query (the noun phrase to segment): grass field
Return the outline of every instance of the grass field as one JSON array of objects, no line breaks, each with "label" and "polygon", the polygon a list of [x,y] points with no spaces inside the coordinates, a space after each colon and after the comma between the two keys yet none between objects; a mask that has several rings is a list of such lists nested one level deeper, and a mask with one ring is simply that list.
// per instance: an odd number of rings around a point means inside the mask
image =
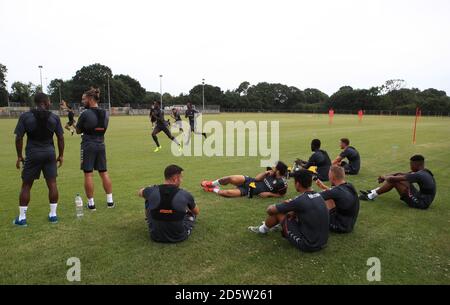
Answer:
[{"label": "grass field", "polygon": [[[450,284],[450,154],[450,120],[446,118],[421,118],[418,129],[418,144],[411,145],[413,117],[366,117],[360,125],[355,116],[336,116],[333,125],[328,125],[328,117],[296,114],[223,114],[204,118],[218,120],[280,120],[280,158],[290,164],[297,157],[305,158],[310,155],[309,146],[311,139],[319,137],[332,158],[339,153],[338,138],[349,137],[362,156],[362,169],[360,175],[349,179],[359,190],[375,186],[377,174],[408,170],[410,156],[419,152],[427,157],[427,165],[435,174],[438,186],[438,193],[435,201],[428,211],[411,210],[400,202],[396,193],[390,193],[373,203],[362,202],[359,218],[354,233],[347,235],[331,235],[326,250],[313,254],[304,254],[290,246],[277,232],[266,236],[257,236],[247,231],[247,226],[258,224],[265,218],[265,209],[274,200],[224,199],[202,192],[199,186],[200,180],[236,173],[254,175],[261,171],[258,158],[240,158],[174,157],[170,154],[167,138],[160,136],[165,153],[155,154],[147,117],[113,117],[107,135],[107,149],[110,175],[113,181],[116,209],[107,210],[100,180],[96,177],[96,212],[85,211],[84,219],[76,220],[73,200],[77,192],[83,194],[83,176],[79,168],[79,137],[66,135],[65,165],[59,172],[60,205],[59,210],[60,224],[52,225],[47,222],[48,206],[46,187],[43,181],[36,181],[28,214],[28,228],[16,228],[11,223],[18,212],[18,195],[20,187],[20,172],[15,169],[15,152],[13,130],[17,120],[8,119],[0,120],[0,164],[1,168],[0,195],[0,284],[66,284],[67,258],[80,257],[82,284],[329,284],[366,284],[367,262],[368,257],[380,257],[382,269],[382,284]],[[175,163],[185,168],[183,187],[193,193],[201,212],[193,234],[187,242],[175,245],[164,245],[151,242],[144,218],[143,201],[135,196],[139,187],[161,183],[164,166]],[[291,181],[288,197],[296,195]]]}]

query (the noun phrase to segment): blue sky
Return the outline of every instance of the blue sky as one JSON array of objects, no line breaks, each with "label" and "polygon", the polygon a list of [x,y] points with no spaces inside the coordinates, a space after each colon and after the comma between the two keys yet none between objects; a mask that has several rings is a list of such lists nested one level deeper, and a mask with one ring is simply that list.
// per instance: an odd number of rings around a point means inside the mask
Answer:
[{"label": "blue sky", "polygon": [[70,79],[81,66],[98,62],[110,66],[114,74],[127,74],[139,80],[148,91],[159,91],[159,75],[163,74],[163,90],[172,94],[187,92],[204,77],[207,83],[217,85],[224,89],[235,89],[243,80],[254,84],[261,81],[285,83],[303,89],[313,87],[330,94],[345,84],[358,88],[380,85],[386,80],[397,78],[406,80],[408,86],[423,89],[432,87],[450,92],[450,0],[377,0],[367,1],[341,0],[290,1],[286,0],[271,1],[229,0],[225,1],[201,0],[128,1],[46,0],[0,0],[0,62],[8,67],[8,84],[17,81],[39,83],[39,65],[43,65],[44,84],[55,78]]}]

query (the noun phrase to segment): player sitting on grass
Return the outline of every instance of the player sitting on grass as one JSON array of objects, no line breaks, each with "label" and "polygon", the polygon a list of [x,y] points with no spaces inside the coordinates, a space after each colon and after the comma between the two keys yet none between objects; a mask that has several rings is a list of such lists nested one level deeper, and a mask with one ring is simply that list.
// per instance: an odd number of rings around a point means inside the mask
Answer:
[{"label": "player sitting on grass", "polygon": [[292,245],[305,252],[314,252],[323,249],[327,244],[329,233],[329,213],[324,199],[319,194],[312,190],[312,173],[303,169],[294,173],[295,183],[295,189],[302,194],[290,201],[275,205],[269,206],[267,210],[268,217],[262,225],[248,228],[251,232],[259,234],[266,234],[280,224],[282,229],[282,236],[286,238]]},{"label": "player sitting on grass", "polygon": [[145,210],[151,239],[157,242],[168,243],[176,243],[186,240],[191,234],[195,221],[196,217],[199,213],[199,209],[196,205],[193,196],[186,191],[179,188],[182,182],[182,168],[176,165],[170,165],[164,170],[165,183],[161,185],[144,188],[139,191],[138,196],[145,198]]},{"label": "player sitting on grass", "polygon": [[[64,147],[64,142],[63,131],[60,119],[58,116],[49,111],[51,103],[47,95],[43,93],[37,93],[34,98],[36,109],[23,113],[20,117],[15,129],[17,158],[16,166],[19,170],[21,163],[24,163],[22,174],[22,186],[19,201],[19,207],[20,215],[13,221],[16,226],[27,227],[26,214],[30,200],[30,195],[31,189],[35,180],[40,178],[40,174],[42,171],[49,191],[48,196],[50,203],[50,212],[48,217],[49,223],[57,223],[58,219],[56,213],[59,196],[56,179],[57,177],[57,161],[60,167],[63,163]],[[53,138],[56,133],[58,144],[59,156],[56,158]],[[23,146],[23,138],[27,134],[26,155],[25,161],[22,154]]]},{"label": "player sitting on grass", "polygon": [[317,176],[320,180],[324,181],[328,181],[328,173],[331,165],[331,161],[326,151],[320,149],[321,145],[321,141],[318,139],[314,139],[311,143],[311,149],[313,153],[307,162],[301,160],[297,160],[296,163],[306,170],[314,166],[317,167]]},{"label": "player sitting on grass", "polygon": [[[255,195],[259,195],[260,198],[281,197],[286,194],[288,185],[286,177],[288,168],[283,162],[279,161],[275,167],[260,174],[253,178],[247,176],[239,175],[228,176],[212,181],[204,181],[200,184],[206,192],[213,192],[223,197],[231,198],[236,197],[242,197],[247,196],[251,198]],[[237,187],[236,189],[221,190],[220,186],[231,184]]]},{"label": "player sitting on grass", "polygon": [[[346,138],[340,139],[340,148],[344,151],[331,163],[334,165],[338,165],[343,167],[347,175],[357,175],[360,170],[360,157],[359,153],[355,148],[350,146],[350,140]],[[347,158],[349,162],[342,161]]]},{"label": "player sitting on grass", "polygon": [[324,190],[320,194],[325,201],[328,209],[330,212],[330,231],[337,233],[348,233],[352,232],[358,216],[360,204],[357,192],[353,185],[345,181],[345,173],[343,168],[338,166],[332,166],[329,171],[329,179],[333,187],[329,189],[321,180],[317,180],[316,183],[320,188]]},{"label": "player sitting on grass", "polygon": [[[399,173],[388,175],[378,177],[378,183],[384,183],[383,186],[370,191],[360,191],[362,194],[359,199],[366,201],[372,201],[380,195],[388,192],[395,188],[400,195],[400,199],[406,203],[410,207],[418,209],[428,209],[435,197],[436,193],[436,183],[433,175],[431,171],[425,168],[425,158],[420,155],[416,155],[410,158],[410,173]],[[419,190],[413,185],[418,184]]]}]

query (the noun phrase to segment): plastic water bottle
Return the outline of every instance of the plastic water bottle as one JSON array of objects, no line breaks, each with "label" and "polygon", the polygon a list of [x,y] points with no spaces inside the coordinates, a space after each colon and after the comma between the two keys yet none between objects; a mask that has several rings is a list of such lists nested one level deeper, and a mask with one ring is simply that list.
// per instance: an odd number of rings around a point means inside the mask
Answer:
[{"label": "plastic water bottle", "polygon": [[75,198],[76,214],[77,217],[79,218],[83,217],[84,214],[83,209],[83,201],[79,194],[77,194]]}]

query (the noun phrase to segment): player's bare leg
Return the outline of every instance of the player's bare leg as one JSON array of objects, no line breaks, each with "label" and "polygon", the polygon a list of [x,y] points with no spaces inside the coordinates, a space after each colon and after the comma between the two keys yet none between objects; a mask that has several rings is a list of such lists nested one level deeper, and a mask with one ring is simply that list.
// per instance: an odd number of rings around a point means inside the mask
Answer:
[{"label": "player's bare leg", "polygon": [[103,172],[99,172],[100,177],[102,181],[103,187],[106,194],[107,200],[107,204],[108,208],[112,208],[115,207],[112,194],[112,184],[111,180],[107,171]]},{"label": "player's bare leg", "polygon": [[93,176],[93,172],[85,172],[84,177],[84,183],[85,193],[87,197],[88,201],[88,208],[91,210],[96,210],[95,206],[94,197],[94,187]]}]

